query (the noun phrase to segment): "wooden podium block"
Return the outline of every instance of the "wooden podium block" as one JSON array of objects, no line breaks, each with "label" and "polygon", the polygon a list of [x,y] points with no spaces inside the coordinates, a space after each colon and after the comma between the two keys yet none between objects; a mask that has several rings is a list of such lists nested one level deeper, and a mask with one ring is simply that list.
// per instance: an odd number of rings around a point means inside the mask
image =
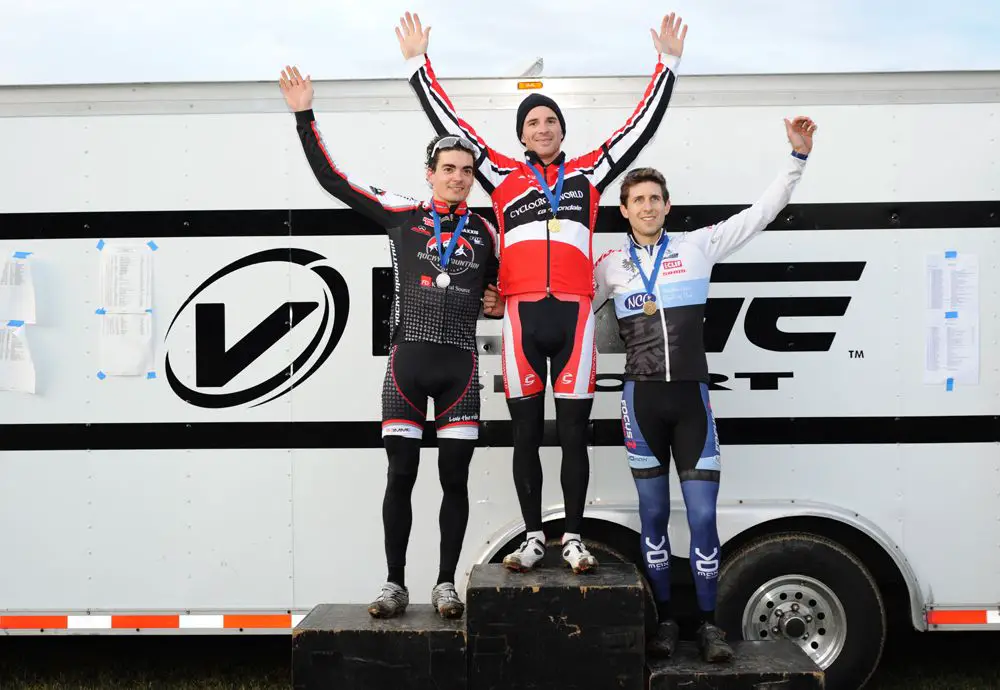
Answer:
[{"label": "wooden podium block", "polygon": [[542,568],[526,573],[513,573],[496,564],[474,566],[467,591],[467,623],[470,690],[540,690],[589,688],[642,690],[644,686],[645,594],[638,570],[631,564],[600,565],[594,572],[576,575],[568,568]]},{"label": "wooden podium block", "polygon": [[796,644],[788,640],[760,641],[731,641],[734,653],[733,660],[723,663],[707,663],[701,659],[694,642],[681,642],[671,659],[650,660],[649,690],[732,690],[750,688],[766,688],[770,690],[822,690],[825,685],[825,675],[820,667]]},{"label": "wooden podium block", "polygon": [[463,620],[443,620],[430,605],[411,605],[403,616],[391,619],[372,619],[365,605],[320,605],[315,607],[293,632],[293,686],[295,690],[381,690],[389,687],[395,690],[467,690],[466,638]]}]

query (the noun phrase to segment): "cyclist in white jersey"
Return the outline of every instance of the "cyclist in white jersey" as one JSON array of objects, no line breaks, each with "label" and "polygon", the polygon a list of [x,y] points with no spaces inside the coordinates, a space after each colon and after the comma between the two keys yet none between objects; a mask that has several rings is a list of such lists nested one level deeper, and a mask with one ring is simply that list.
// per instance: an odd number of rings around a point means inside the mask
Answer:
[{"label": "cyclist in white jersey", "polygon": [[664,176],[653,168],[632,169],[621,183],[620,210],[632,226],[622,245],[603,254],[595,264],[595,312],[608,299],[613,300],[619,331],[626,348],[622,415],[625,449],[637,489],[641,522],[641,548],[661,623],[649,646],[650,653],[668,657],[676,646],[679,631],[670,608],[669,543],[667,529],[669,514],[669,461],[672,454],[676,464],[691,532],[690,560],[701,618],[697,642],[706,661],[725,661],[733,655],[714,619],[720,546],[716,525],[716,506],[721,468],[719,444],[708,392],[709,376],[703,337],[703,319],[713,265],[731,255],[768,226],[789,201],[805,167],[816,126],[808,117],[784,121],[791,150],[774,181],[751,207],[717,224],[681,234],[666,234],[663,221],[671,206]]}]

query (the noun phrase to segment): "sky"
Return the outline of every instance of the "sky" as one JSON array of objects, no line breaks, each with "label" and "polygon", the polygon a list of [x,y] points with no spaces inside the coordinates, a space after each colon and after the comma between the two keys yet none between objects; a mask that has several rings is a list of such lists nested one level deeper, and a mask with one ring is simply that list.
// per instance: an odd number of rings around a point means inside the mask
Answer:
[{"label": "sky", "polygon": [[886,0],[678,0],[654,3],[647,0],[570,0],[542,2],[523,0],[204,0],[0,0],[0,85],[202,81],[273,81],[285,64],[297,64],[315,79],[400,78],[404,72],[394,28],[404,10],[416,11],[431,28],[429,52],[440,75],[451,77],[516,77],[539,57],[545,61],[542,76],[647,75],[655,56],[649,31],[670,11],[678,12],[689,26],[681,72],[687,74],[717,74],[1000,69],[1000,0],[953,0],[949,2]]}]

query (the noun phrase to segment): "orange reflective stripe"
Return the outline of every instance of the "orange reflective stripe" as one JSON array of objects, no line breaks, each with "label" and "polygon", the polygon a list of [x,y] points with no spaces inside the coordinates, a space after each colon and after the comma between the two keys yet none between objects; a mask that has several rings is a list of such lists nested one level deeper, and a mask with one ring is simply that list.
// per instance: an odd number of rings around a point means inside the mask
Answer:
[{"label": "orange reflective stripe", "polygon": [[987,623],[987,613],[983,610],[939,610],[928,611],[927,618],[928,623],[934,625],[978,625]]},{"label": "orange reflective stripe", "polygon": [[224,616],[224,628],[230,629],[237,628],[250,628],[254,629],[277,628],[291,628],[291,614],[245,615],[234,614]]},{"label": "orange reflective stripe", "polygon": [[303,611],[294,615],[288,612],[269,614],[127,614],[112,614],[106,613],[55,615],[28,613],[18,615],[0,615],[0,630],[42,631],[46,630],[95,631],[112,629],[123,630],[222,630],[289,630],[306,615]]},{"label": "orange reflective stripe", "polygon": [[151,628],[155,629],[174,628],[179,628],[179,615],[153,615],[119,616],[112,616],[112,628],[118,629],[135,628]]},{"label": "orange reflective stripe", "polygon": [[68,626],[68,616],[0,616],[0,629],[66,629]]}]

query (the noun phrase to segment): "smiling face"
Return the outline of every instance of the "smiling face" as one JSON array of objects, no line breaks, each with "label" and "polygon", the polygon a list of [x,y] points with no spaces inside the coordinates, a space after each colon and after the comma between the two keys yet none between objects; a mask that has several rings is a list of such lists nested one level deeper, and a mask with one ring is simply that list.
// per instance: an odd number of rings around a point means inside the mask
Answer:
[{"label": "smiling face", "polygon": [[534,151],[536,155],[544,161],[550,161],[556,157],[560,151],[563,138],[563,132],[558,117],[552,109],[546,106],[536,106],[529,111],[522,126],[521,140],[528,150]]},{"label": "smiling face", "polygon": [[474,180],[474,160],[471,153],[463,149],[440,150],[436,156],[436,168],[432,169],[428,168],[426,173],[428,181],[432,188],[434,197],[447,203],[453,205],[466,200],[471,191]]},{"label": "smiling face", "polygon": [[635,183],[628,188],[626,202],[620,205],[622,215],[627,218],[637,241],[643,244],[653,243],[658,236],[670,207],[670,203],[665,197],[663,186],[659,182],[649,180]]}]

